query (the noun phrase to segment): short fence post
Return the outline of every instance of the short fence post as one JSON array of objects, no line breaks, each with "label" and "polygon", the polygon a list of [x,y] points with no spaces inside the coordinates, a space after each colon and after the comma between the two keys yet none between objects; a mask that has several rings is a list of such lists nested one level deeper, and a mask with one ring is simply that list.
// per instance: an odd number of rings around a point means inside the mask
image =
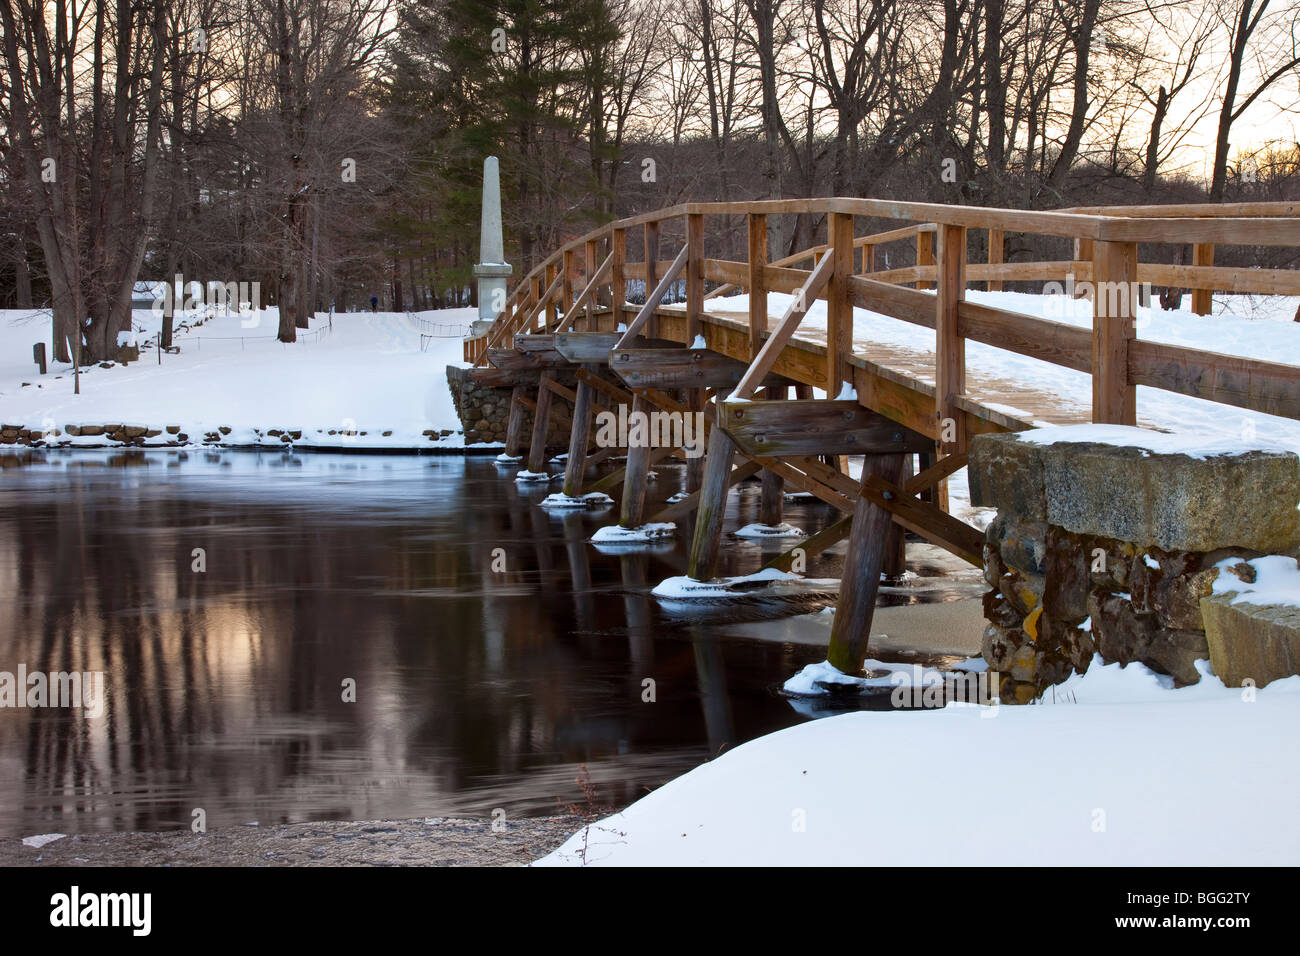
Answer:
[{"label": "short fence post", "polygon": [[[1192,311],[1198,315],[1210,315],[1212,310],[1213,288],[1195,288],[1192,293]],[[1202,267],[1213,266],[1215,249],[1214,245],[1209,243],[1198,243],[1193,245],[1193,266]]]},{"label": "short fence post", "polygon": [[573,301],[573,280],[576,267],[576,257],[573,249],[565,249],[562,255],[562,268],[561,305],[566,327],[572,330],[574,325],[568,321]]},{"label": "short fence post", "polygon": [[1093,246],[1093,330],[1092,341],[1093,387],[1092,415],[1094,423],[1136,425],[1135,385],[1130,383],[1128,368],[1129,347],[1135,335],[1138,244],[1131,242],[1096,241]]},{"label": "short fence post", "polygon": [[[585,263],[584,286],[590,283],[599,265],[599,255],[598,240],[588,240],[585,244]],[[587,331],[599,331],[595,314],[598,306],[598,297],[594,288],[592,294],[588,297],[586,305]]]}]

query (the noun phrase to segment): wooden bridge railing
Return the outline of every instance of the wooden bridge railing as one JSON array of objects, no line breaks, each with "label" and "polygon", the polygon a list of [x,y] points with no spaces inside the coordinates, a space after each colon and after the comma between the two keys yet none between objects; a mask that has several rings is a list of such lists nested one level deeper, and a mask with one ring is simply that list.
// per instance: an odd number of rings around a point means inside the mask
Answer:
[{"label": "wooden bridge railing", "polygon": [[[510,347],[516,334],[564,329],[619,329],[641,314],[644,333],[655,336],[660,313],[652,293],[649,309],[626,303],[626,281],[640,278],[649,292],[679,265],[686,287],[686,342],[693,342],[704,326],[705,283],[719,283],[713,294],[741,287],[750,292],[749,357],[755,359],[769,336],[766,292],[806,293],[828,302],[826,371],[821,385],[833,396],[848,379],[846,363],[851,357],[854,305],[936,331],[935,416],[925,431],[937,438],[944,422],[962,423],[965,388],[965,341],[973,340],[1093,375],[1092,419],[1097,422],[1135,424],[1137,384],[1267,413],[1300,419],[1300,367],[1136,339],[1137,286],[1144,282],[1195,288],[1194,308],[1208,313],[1208,290],[1300,295],[1300,270],[1213,267],[1214,245],[1300,246],[1300,203],[1162,207],[1101,207],[1087,210],[1031,211],[863,199],[832,199],[686,204],[610,223],[564,245],[519,282],[487,336],[465,342],[465,361],[483,365],[489,348]],[[1094,287],[1092,329],[967,301],[967,284],[984,280],[992,289],[1009,280],[1065,280],[1069,275]],[[767,262],[766,216],[784,214],[823,215],[827,220],[828,242],[781,259]],[[1008,231],[1073,239],[1075,260],[1003,263],[1002,238]],[[749,239],[746,262],[706,257],[706,216],[746,216]],[[1187,243],[1201,249],[1191,266],[1138,263],[1138,243]],[[886,243],[910,240],[916,243],[916,266],[876,271],[875,251]],[[684,219],[684,244],[677,261],[659,258],[663,223]],[[870,236],[853,235],[856,218],[903,220],[912,224]],[[989,262],[967,263],[969,230],[988,230]],[[642,229],[643,262],[627,262],[627,234]],[[827,281],[809,285],[820,271]],[[832,265],[818,269],[828,255]]]}]

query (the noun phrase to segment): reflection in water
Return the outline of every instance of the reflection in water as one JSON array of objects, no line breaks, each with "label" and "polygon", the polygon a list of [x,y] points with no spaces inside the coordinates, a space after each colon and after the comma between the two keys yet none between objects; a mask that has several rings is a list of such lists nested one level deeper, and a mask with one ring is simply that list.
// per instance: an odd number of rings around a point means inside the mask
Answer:
[{"label": "reflection in water", "polygon": [[[685,568],[685,535],[665,551],[602,554],[586,541],[612,515],[549,514],[534,505],[547,489],[521,489],[487,458],[133,452],[34,455],[26,467],[6,467],[0,489],[0,671],[103,671],[106,713],[96,721],[73,709],[0,709],[0,834],[188,828],[194,808],[204,808],[208,825],[488,814],[498,806],[511,816],[541,814],[582,798],[572,778],[585,762],[605,801],[625,804],[728,747],[804,719],[772,690],[822,650],[727,637],[726,624],[665,613],[648,588]],[[726,574],[755,569],[761,546],[733,541],[725,550]],[[835,516],[821,503],[791,503],[790,518],[815,532]],[[756,494],[747,488],[730,502],[734,521],[754,521]],[[679,489],[681,472],[661,466],[653,504]],[[809,575],[836,576],[838,557],[810,561]],[[655,680],[655,702],[641,700],[646,678]],[[355,681],[356,703],[343,700],[347,680]]]}]

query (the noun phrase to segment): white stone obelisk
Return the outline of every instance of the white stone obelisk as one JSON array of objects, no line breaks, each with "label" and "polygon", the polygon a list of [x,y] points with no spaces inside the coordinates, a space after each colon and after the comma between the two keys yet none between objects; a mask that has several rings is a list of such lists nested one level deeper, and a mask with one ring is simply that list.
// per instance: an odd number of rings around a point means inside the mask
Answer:
[{"label": "white stone obelisk", "polygon": [[483,177],[480,245],[480,262],[472,268],[478,284],[478,321],[474,323],[472,335],[483,335],[505,303],[508,277],[512,274],[512,267],[505,262],[498,158],[494,156],[485,157]]}]

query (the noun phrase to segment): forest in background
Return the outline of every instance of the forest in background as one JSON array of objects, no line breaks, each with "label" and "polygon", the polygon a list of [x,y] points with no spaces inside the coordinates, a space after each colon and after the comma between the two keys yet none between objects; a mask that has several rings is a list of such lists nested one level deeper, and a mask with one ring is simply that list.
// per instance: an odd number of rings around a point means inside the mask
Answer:
[{"label": "forest in background", "polygon": [[[279,338],[291,342],[312,312],[368,307],[371,296],[397,311],[472,304],[483,157],[500,156],[508,257],[521,276],[563,241],[608,220],[682,202],[842,195],[1031,208],[1158,202],[1300,199],[1300,153],[1292,124],[1300,96],[1300,2],[1248,0],[481,0],[0,0],[0,308],[53,307],[57,358],[67,362],[80,324],[83,361],[108,357],[128,321],[136,281],[170,279],[260,284],[262,304],[280,307]],[[768,229],[774,257],[821,241],[826,225],[807,216],[773,216]],[[1007,235],[1006,260],[1069,257],[1049,239]],[[708,235],[709,255],[743,258],[744,224],[739,217]],[[1219,264],[1295,265],[1293,249],[1226,250]],[[1173,245],[1142,249],[1144,261],[1188,261],[1188,250]]]}]

